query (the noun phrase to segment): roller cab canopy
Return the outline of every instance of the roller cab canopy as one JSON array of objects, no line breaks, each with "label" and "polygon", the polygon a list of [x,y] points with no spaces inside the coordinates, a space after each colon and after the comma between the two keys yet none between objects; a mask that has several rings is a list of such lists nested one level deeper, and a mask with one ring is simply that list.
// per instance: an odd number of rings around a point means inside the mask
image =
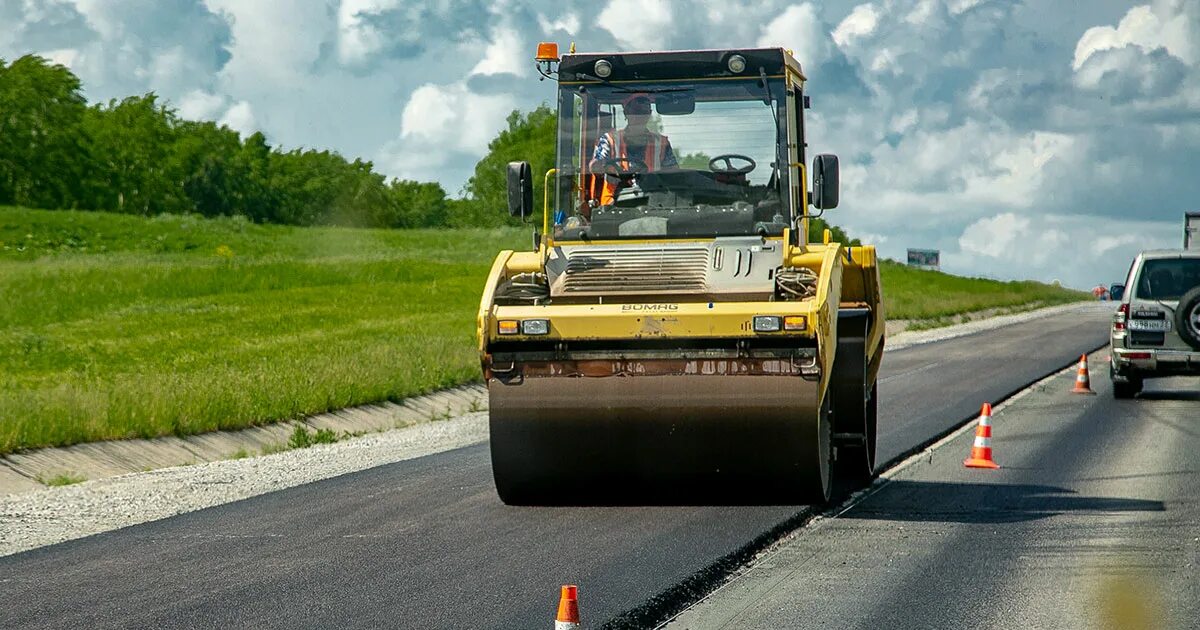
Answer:
[{"label": "roller cab canopy", "polygon": [[[601,81],[595,73],[595,63],[604,60],[612,66],[611,75],[603,79],[612,82],[728,78],[759,76],[761,71],[769,76],[782,76],[789,70],[803,80],[801,64],[781,48],[757,48],[659,52],[567,54],[562,57],[558,69],[560,82]],[[737,73],[729,68],[729,59],[740,55],[744,60],[744,69]]]}]

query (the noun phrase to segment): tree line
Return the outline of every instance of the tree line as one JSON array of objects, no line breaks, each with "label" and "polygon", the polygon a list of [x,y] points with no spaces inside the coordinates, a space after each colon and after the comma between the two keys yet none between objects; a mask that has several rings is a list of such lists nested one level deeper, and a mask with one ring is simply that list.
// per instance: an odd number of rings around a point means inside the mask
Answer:
[{"label": "tree line", "polygon": [[[272,147],[261,132],[243,136],[217,123],[186,120],[153,93],[89,105],[82,94],[81,80],[68,69],[34,54],[7,63],[0,58],[0,204],[52,209],[101,210],[134,214],[193,213],[205,216],[242,215],[254,221],[296,225],[334,225],[390,228],[492,226],[515,222],[506,214],[506,163],[519,160],[529,160],[534,173],[544,173],[555,165],[555,111],[545,105],[528,112],[513,111],[464,186],[463,198],[450,197],[439,184],[389,178],[375,171],[371,161],[348,160],[336,152]],[[535,206],[540,208],[543,190],[541,177],[535,177]],[[816,219],[810,226],[816,241],[827,224]],[[835,238],[845,235],[835,227]]]},{"label": "tree line", "polygon": [[[397,228],[503,224],[507,219],[503,197],[481,185],[492,178],[471,178],[466,199],[451,198],[439,184],[387,178],[362,159],[348,160],[336,152],[272,147],[261,132],[245,136],[215,123],[185,120],[153,93],[89,105],[83,96],[80,80],[69,69],[30,54],[8,63],[0,58],[0,205],[109,211],[134,214],[194,213],[206,216],[243,215],[255,221],[297,225],[335,225]],[[536,114],[516,115],[522,124]]]}]

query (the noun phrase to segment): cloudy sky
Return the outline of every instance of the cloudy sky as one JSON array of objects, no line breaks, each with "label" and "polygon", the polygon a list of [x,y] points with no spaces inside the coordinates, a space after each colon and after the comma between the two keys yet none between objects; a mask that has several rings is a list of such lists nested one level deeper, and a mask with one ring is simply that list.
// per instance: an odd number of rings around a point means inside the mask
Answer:
[{"label": "cloudy sky", "polygon": [[590,0],[0,0],[0,58],[35,52],[49,57],[80,74],[91,101],[153,91],[170,100],[186,117],[217,120],[241,132],[260,130],[281,146],[327,148],[373,160],[381,171],[397,177],[437,181],[456,193],[512,108],[530,108],[551,98],[551,85],[538,82],[530,60],[537,40],[575,41],[580,51],[777,46],[793,49],[809,76],[811,147],[843,158],[843,203],[829,218],[902,260],[906,247],[938,248],[947,271],[1003,278],[1055,279],[1080,287],[1120,280],[1137,249],[1179,246],[1183,211],[1200,209],[1200,0],[880,0],[874,1]]}]

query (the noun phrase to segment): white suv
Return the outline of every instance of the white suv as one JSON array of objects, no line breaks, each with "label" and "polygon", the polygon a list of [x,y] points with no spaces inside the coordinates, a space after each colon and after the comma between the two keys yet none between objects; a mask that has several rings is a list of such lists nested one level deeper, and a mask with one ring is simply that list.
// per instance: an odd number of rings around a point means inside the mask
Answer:
[{"label": "white suv", "polygon": [[1130,398],[1142,390],[1144,378],[1175,375],[1200,375],[1200,251],[1170,250],[1144,251],[1136,257],[1130,269],[1121,302],[1112,324],[1110,373],[1115,398]]}]

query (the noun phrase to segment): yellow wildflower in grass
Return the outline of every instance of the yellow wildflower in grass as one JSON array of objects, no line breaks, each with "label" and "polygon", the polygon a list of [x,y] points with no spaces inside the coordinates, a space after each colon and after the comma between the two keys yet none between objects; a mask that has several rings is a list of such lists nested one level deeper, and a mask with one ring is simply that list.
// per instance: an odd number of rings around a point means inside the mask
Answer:
[{"label": "yellow wildflower in grass", "polygon": [[217,247],[215,251],[215,256],[222,258],[231,258],[235,255],[233,251],[229,246],[222,244]]}]

